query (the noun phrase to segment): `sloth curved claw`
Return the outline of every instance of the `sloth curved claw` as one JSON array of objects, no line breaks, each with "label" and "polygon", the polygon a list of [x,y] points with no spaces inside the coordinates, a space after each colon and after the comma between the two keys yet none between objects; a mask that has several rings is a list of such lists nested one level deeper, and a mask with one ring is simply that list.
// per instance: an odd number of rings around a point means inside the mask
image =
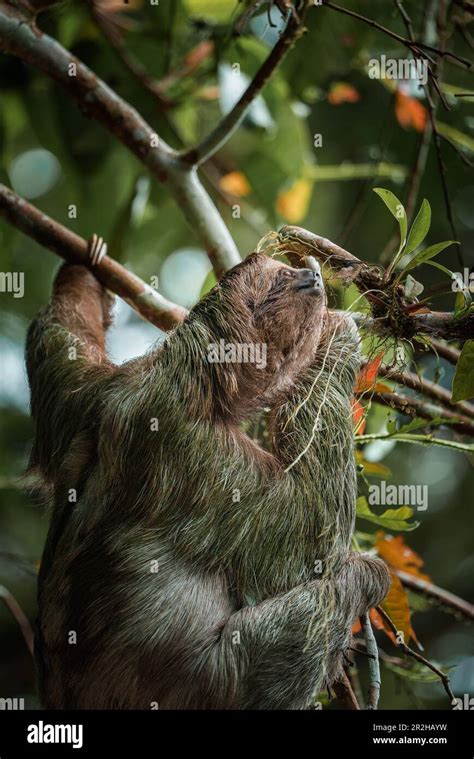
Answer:
[{"label": "sloth curved claw", "polygon": [[101,236],[100,238],[94,233],[90,239],[89,244],[88,253],[90,261],[92,267],[98,266],[101,262],[107,253],[107,245]]}]

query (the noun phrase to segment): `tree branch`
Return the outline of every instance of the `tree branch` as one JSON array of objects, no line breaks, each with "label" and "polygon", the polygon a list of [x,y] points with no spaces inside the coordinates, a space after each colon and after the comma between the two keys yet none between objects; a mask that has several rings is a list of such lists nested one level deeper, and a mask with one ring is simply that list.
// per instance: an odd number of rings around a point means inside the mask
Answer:
[{"label": "tree branch", "polygon": [[474,606],[468,602],[452,593],[418,577],[402,570],[395,570],[394,571],[400,579],[403,585],[410,590],[426,597],[430,600],[435,601],[442,605],[452,609],[470,621],[474,621]]},{"label": "tree branch", "polygon": [[[452,705],[456,703],[454,694],[451,688],[448,675],[444,673],[437,667],[420,654],[412,649],[406,644],[404,642],[397,642],[396,645],[407,655],[415,659],[426,666],[440,678]],[[376,610],[382,617],[395,636],[396,640],[398,641],[398,630],[390,617],[381,606],[377,606]]]},{"label": "tree branch", "polygon": [[430,346],[433,352],[453,365],[456,366],[459,359],[461,353],[458,349],[432,337],[430,339]]},{"label": "tree branch", "polygon": [[[378,369],[378,374],[434,400],[446,407],[447,410],[456,412],[456,408],[464,415],[474,419],[474,405],[467,402],[460,402],[452,404],[450,392],[440,385],[436,383],[421,377],[414,373],[407,370],[403,371],[397,371],[386,365],[380,365]],[[362,370],[366,366],[368,362],[364,361],[361,366]]]},{"label": "tree branch", "polygon": [[400,35],[385,27],[374,20],[331,2],[328,0],[323,0],[323,7],[327,7],[340,13],[347,15],[372,27],[382,32],[386,35],[395,40],[409,49],[416,55],[420,55],[420,48],[425,51],[428,51],[442,58],[449,58],[455,63],[470,69],[472,65],[470,61],[449,51],[438,48],[431,45],[420,42],[415,42]]},{"label": "tree branch", "polygon": [[240,261],[240,256],[229,232],[215,206],[198,179],[196,167],[183,165],[176,154],[151,128],[138,112],[112,90],[86,66],[56,41],[42,32],[26,17],[3,0],[0,3],[0,50],[13,55],[43,71],[60,84],[77,103],[84,114],[95,119],[132,151],[159,181],[167,185],[191,226],[206,249],[218,277],[225,271]]},{"label": "tree branch", "polygon": [[239,126],[252,103],[261,91],[268,80],[272,75],[297,39],[304,31],[303,22],[304,14],[308,4],[307,0],[305,0],[303,11],[298,18],[295,13],[290,13],[286,27],[279,39],[245,91],[231,110],[201,143],[196,147],[181,153],[182,162],[198,165],[202,164],[218,151],[230,138]]},{"label": "tree branch", "polygon": [[122,63],[133,77],[155,98],[161,108],[167,108],[171,106],[171,102],[166,96],[159,82],[149,75],[145,68],[137,58],[127,50],[127,48],[123,41],[121,33],[110,23],[107,15],[97,0],[86,0],[89,7],[93,19],[99,28],[103,35]]},{"label": "tree branch", "polygon": [[[0,214],[12,224],[27,235],[71,263],[83,264],[90,268],[90,259],[88,253],[88,243],[77,235],[49,217],[21,198],[5,186],[0,184]],[[182,321],[187,313],[185,309],[167,300],[150,286],[110,257],[105,256],[93,272],[105,287],[120,296],[144,318],[163,330],[169,330]]]},{"label": "tree branch", "polygon": [[429,422],[436,418],[440,417],[447,420],[449,427],[461,434],[474,436],[474,421],[464,416],[424,401],[414,397],[406,397],[394,392],[371,392],[370,397],[375,402],[390,408],[394,408],[406,415],[411,416],[417,416],[427,420]]},{"label": "tree branch", "polygon": [[370,678],[367,706],[368,710],[377,710],[380,693],[381,681],[379,658],[378,649],[370,619],[369,612],[367,612],[360,617],[361,624],[365,639],[367,652],[369,656],[368,663]]},{"label": "tree branch", "polygon": [[463,317],[455,319],[453,313],[432,311],[418,313],[408,310],[403,287],[394,283],[393,278],[388,278],[381,266],[368,264],[332,242],[305,229],[296,226],[286,225],[279,230],[274,246],[277,253],[284,255],[295,265],[301,265],[302,259],[309,254],[328,264],[347,280],[352,280],[370,303],[374,317],[371,323],[371,328],[380,335],[389,335],[404,339],[411,339],[418,334],[423,334],[440,337],[449,340],[465,340],[474,338],[474,313],[468,313]]},{"label": "tree branch", "polygon": [[349,679],[346,673],[343,672],[339,680],[332,685],[334,692],[343,709],[350,710],[360,710],[360,707]]}]

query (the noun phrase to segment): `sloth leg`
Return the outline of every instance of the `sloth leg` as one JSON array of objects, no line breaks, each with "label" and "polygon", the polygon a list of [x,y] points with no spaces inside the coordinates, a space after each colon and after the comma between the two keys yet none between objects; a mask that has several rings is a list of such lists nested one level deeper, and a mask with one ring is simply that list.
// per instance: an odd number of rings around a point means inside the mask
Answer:
[{"label": "sloth leg", "polygon": [[358,616],[381,601],[386,594],[390,583],[387,568],[381,560],[367,555],[352,554],[338,574],[294,588],[290,592],[265,601],[254,607],[246,607],[229,617],[213,653],[215,671],[236,677],[238,683],[232,690],[238,694],[239,708],[250,709],[304,709],[309,705],[311,698],[340,675],[341,659],[350,642],[352,624]]}]

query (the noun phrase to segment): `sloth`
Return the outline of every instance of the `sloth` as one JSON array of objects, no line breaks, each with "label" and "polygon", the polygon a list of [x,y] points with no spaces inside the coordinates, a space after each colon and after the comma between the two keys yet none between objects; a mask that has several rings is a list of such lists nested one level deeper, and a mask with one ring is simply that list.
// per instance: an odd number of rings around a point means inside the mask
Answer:
[{"label": "sloth", "polygon": [[[30,462],[50,495],[51,521],[39,575],[35,655],[41,704],[48,709],[309,709],[318,693],[340,679],[354,620],[384,599],[389,587],[388,569],[379,558],[350,551],[355,517],[356,484],[351,407],[354,379],[360,363],[358,333],[350,317],[329,311],[320,270],[293,267],[255,252],[230,271],[190,312],[185,321],[147,354],[118,367],[107,358],[105,341],[112,301],[90,268],[64,263],[56,278],[50,305],[35,318],[28,332],[26,355],[35,433]],[[271,445],[268,451],[246,434],[244,423],[266,409]],[[263,346],[259,360],[216,360],[215,346]]]}]

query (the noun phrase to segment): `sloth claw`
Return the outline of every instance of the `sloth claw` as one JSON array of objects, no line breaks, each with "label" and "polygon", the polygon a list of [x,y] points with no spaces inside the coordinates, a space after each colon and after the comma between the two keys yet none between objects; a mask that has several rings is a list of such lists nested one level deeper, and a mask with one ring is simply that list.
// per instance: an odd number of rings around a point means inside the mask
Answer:
[{"label": "sloth claw", "polygon": [[98,266],[101,262],[107,253],[107,245],[103,238],[98,236],[94,233],[89,241],[89,245],[88,252],[90,260],[91,266]]}]

